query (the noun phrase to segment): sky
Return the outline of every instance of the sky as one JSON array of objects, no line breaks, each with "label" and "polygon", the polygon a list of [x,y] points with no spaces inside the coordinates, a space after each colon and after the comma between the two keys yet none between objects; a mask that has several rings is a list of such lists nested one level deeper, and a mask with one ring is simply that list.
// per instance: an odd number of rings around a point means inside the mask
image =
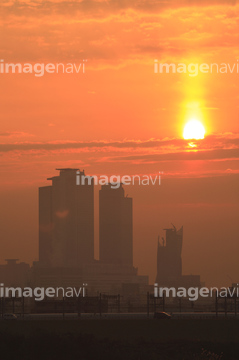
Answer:
[{"label": "sky", "polygon": [[[1,1],[0,59],[5,63],[45,63],[82,64],[85,59],[85,72],[48,74],[38,77],[33,74],[1,73],[0,102],[0,207],[1,264],[7,258],[16,258],[30,263],[38,258],[38,187],[48,184],[47,178],[57,174],[55,168],[70,167],[84,169],[88,175],[155,175],[163,171],[161,186],[127,186],[126,193],[134,199],[134,265],[139,268],[139,273],[149,275],[152,284],[156,275],[156,252],[158,235],[163,236],[163,229],[173,224],[177,227],[184,226],[183,269],[184,274],[201,274],[201,279],[211,286],[228,285],[239,280],[238,254],[239,248],[238,212],[239,208],[239,127],[238,123],[239,97],[239,72],[199,74],[193,77],[186,73],[154,73],[154,60],[163,63],[230,64],[231,68],[239,59],[239,2],[234,0],[136,1],[113,0],[109,1]],[[195,118],[202,123],[206,133],[204,139],[192,142],[183,139],[183,130],[186,123]],[[98,256],[98,187],[95,188],[96,256]]]}]

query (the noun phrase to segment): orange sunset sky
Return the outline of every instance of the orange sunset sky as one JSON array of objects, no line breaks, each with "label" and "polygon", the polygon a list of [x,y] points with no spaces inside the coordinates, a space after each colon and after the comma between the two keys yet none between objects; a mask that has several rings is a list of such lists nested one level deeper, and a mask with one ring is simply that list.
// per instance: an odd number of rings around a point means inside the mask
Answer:
[{"label": "orange sunset sky", "polygon": [[[109,1],[42,1],[2,0],[0,6],[1,29],[0,36],[0,58],[6,63],[82,63],[83,59],[87,60],[85,74],[46,74],[39,78],[31,74],[0,74],[0,211],[1,263],[7,258],[17,258],[30,263],[38,258],[38,187],[48,184],[46,178],[57,174],[54,168],[69,167],[84,169],[87,175],[146,175],[155,175],[163,171],[161,186],[126,186],[126,193],[133,197],[134,207],[134,265],[139,268],[139,274],[149,274],[151,283],[155,280],[157,235],[164,236],[162,229],[170,226],[171,222],[177,227],[184,225],[183,274],[200,274],[207,285],[218,286],[239,282],[238,256],[239,252],[239,161],[239,73],[200,74],[194,77],[184,74],[154,74],[154,60],[164,63],[216,63],[237,64],[239,59],[239,1],[234,0],[136,1],[113,0]],[[183,139],[183,128],[192,117],[197,119],[205,126],[206,138],[194,142],[195,147],[190,147],[189,141]],[[98,193],[99,187],[95,187],[95,226],[96,259],[98,255]]]}]

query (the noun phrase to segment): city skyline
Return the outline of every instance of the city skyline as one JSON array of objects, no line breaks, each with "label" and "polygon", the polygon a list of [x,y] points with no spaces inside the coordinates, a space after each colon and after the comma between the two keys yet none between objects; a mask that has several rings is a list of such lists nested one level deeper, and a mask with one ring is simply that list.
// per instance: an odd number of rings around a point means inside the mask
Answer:
[{"label": "city skyline", "polygon": [[[227,228],[227,236],[232,242],[238,230],[237,223],[236,198],[232,199],[229,192],[237,192],[232,179],[226,178],[217,178],[214,182],[204,179],[194,180],[192,191],[188,192],[189,185],[193,184],[186,179],[176,180],[162,178],[161,186],[127,186],[126,191],[135,199],[134,222],[134,258],[140,274],[149,274],[151,284],[155,280],[156,264],[155,247],[157,236],[162,228],[173,223],[177,226],[183,223],[185,227],[185,245],[183,250],[184,266],[184,273],[200,273],[203,280],[211,286],[223,286],[232,282],[236,282],[239,276],[236,264],[236,252],[231,253],[230,248],[224,248],[221,254],[230,254],[216,271],[213,265],[216,253],[220,260],[220,248],[224,242],[225,237],[221,229],[222,221],[232,224],[235,219],[235,226]],[[9,234],[7,238],[3,237],[4,251],[1,262],[2,264],[5,258],[18,258],[28,263],[38,260],[38,220],[37,202],[38,195],[35,187],[29,186],[28,189],[20,187],[21,192],[17,189],[10,193],[5,191],[1,196],[5,198],[6,208],[2,208],[1,218],[6,220],[2,225],[3,233]],[[98,193],[99,187],[96,186],[95,199],[95,259],[99,257],[98,228],[98,208],[99,204]],[[217,194],[221,194],[222,188],[224,201],[230,198],[235,202],[236,206],[232,207],[216,201]],[[6,226],[13,219],[19,222],[20,233],[16,228]],[[214,237],[218,240],[219,248],[210,248],[210,244],[214,244]],[[191,256],[192,246],[196,249],[198,256]],[[206,190],[211,189],[210,194],[203,194],[203,188]],[[205,205],[210,197],[213,206]],[[199,215],[203,218],[203,222],[199,221]],[[148,207],[156,210],[146,211]],[[21,209],[24,203],[24,209],[24,213]],[[193,214],[193,223],[190,221]],[[9,236],[15,232],[14,237]],[[217,225],[220,218],[220,226]],[[21,225],[27,223],[27,227]],[[43,184],[48,185],[46,180]],[[50,175],[46,174],[45,179]],[[192,203],[187,204],[188,200]],[[201,191],[197,192],[199,187]],[[144,221],[141,220],[144,215]],[[231,212],[234,207],[235,211]]]},{"label": "city skyline", "polygon": [[[79,203],[80,207],[83,211],[79,217],[80,213],[76,212],[74,216],[81,218],[83,214],[89,217],[84,211],[84,209],[90,209],[91,219],[89,224],[89,228],[91,239],[95,229],[94,220],[94,179],[82,172],[77,168],[63,168],[55,170],[60,171],[60,175],[51,177],[46,179],[53,182],[53,186],[39,187],[39,259],[41,264],[52,267],[56,266],[60,267],[64,266],[71,267],[78,266],[86,262],[91,262],[98,257],[94,257],[94,243],[92,240],[88,243],[91,247],[91,260],[89,261],[85,258],[85,254],[74,263],[74,258],[71,254],[77,255],[77,251],[71,248],[69,241],[74,233],[72,229],[77,222],[76,218],[69,217],[69,209],[73,206],[71,213],[76,209],[74,202]],[[123,264],[133,265],[132,258],[133,260],[133,235],[132,231],[133,227],[132,218],[132,199],[125,195],[125,188],[124,190],[121,183],[119,187],[114,187],[110,184],[101,186],[99,193],[101,199],[99,205],[102,208],[101,213],[105,213],[104,217],[100,216],[99,224],[102,223],[102,229],[105,228],[99,247],[102,249],[98,260],[110,263],[109,259],[112,252],[112,264],[122,263]],[[169,239],[176,229],[173,225],[170,229],[166,229],[166,243],[163,239],[163,248],[158,241],[158,248],[157,259],[154,260],[157,265],[159,274],[159,266],[164,266],[168,262],[173,263],[177,262],[175,255],[167,255],[164,260],[161,258],[162,265],[159,265],[159,248],[166,249],[165,245],[169,244]],[[63,260],[56,262],[52,261],[57,253],[59,256],[60,243],[56,242],[56,235],[49,237],[49,233],[54,234],[61,233],[59,240],[66,236],[65,244],[69,245],[68,248],[63,249],[62,255],[66,256]],[[126,254],[130,255],[124,255],[125,260],[119,260],[118,256],[121,251],[117,244],[123,244],[127,238],[127,232],[129,234]],[[125,229],[123,238],[120,237],[120,232],[114,229],[124,228],[121,218],[121,213],[129,217],[129,221]],[[45,246],[46,242],[52,246],[51,237],[55,242],[57,249],[50,254],[51,259],[49,262],[48,255],[49,247]],[[179,262],[179,268],[178,277],[182,276],[182,260],[181,256],[182,246],[182,238],[181,240]],[[62,224],[58,230],[57,222],[62,221],[64,225],[66,218],[70,227],[66,229],[65,236]],[[85,177],[85,181],[80,186],[76,177],[80,175]],[[155,268],[154,279],[150,278],[150,284],[154,282],[156,270]],[[112,244],[112,251],[108,251],[111,245],[111,239],[113,239]],[[182,229],[175,233],[182,235]],[[187,283],[185,274],[183,283]],[[145,274],[149,274],[146,267]],[[192,269],[189,269],[189,273],[192,274]],[[98,186],[95,195],[97,196],[98,190]],[[199,269],[193,273],[199,273]],[[195,276],[195,282],[198,283],[198,281]],[[54,225],[53,219],[57,220]],[[66,260],[68,255],[70,261]],[[83,224],[86,225],[83,217]],[[158,282],[158,275],[155,281]],[[54,203],[51,199],[55,198]],[[117,208],[120,210],[115,212]],[[45,238],[44,234],[48,234]],[[117,238],[114,234],[117,234]]]},{"label": "city skyline", "polygon": [[[17,259],[8,259],[6,264],[1,266],[1,273],[2,281],[10,286],[30,285],[36,287],[46,287],[58,286],[66,288],[70,286],[74,287],[80,284],[87,284],[87,294],[95,296],[100,293],[114,295],[123,294],[126,299],[131,296],[138,296],[146,294],[149,283],[147,275],[142,276],[138,275],[138,270],[133,263],[133,212],[132,199],[125,195],[122,182],[118,188],[112,187],[112,183],[102,185],[99,193],[100,197],[99,208],[99,220],[100,230],[99,245],[100,251],[98,260],[94,258],[94,178],[90,177],[78,168],[58,168],[59,175],[47,178],[53,184],[39,188],[39,259],[30,266],[24,263],[17,264]],[[21,273],[21,285],[18,279]]]}]

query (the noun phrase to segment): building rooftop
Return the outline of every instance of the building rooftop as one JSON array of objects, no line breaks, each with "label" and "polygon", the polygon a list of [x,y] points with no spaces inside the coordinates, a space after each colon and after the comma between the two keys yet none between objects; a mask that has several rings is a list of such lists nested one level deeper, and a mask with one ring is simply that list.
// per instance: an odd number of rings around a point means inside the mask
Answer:
[{"label": "building rooftop", "polygon": [[62,172],[71,171],[77,171],[80,169],[78,168],[58,168],[55,170],[60,171],[64,171]]}]

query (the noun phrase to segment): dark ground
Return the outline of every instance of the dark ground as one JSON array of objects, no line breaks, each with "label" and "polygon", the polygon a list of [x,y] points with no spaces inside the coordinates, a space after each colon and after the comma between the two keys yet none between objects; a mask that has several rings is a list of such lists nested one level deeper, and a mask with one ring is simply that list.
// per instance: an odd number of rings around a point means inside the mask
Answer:
[{"label": "dark ground", "polygon": [[87,320],[23,321],[0,321],[0,359],[6,360],[10,359],[23,360],[59,360],[63,359],[72,360],[95,360],[99,359],[110,360],[136,360],[177,359],[181,360],[208,359],[212,360],[217,359],[239,359],[239,321],[234,319],[194,320],[146,320]]}]

